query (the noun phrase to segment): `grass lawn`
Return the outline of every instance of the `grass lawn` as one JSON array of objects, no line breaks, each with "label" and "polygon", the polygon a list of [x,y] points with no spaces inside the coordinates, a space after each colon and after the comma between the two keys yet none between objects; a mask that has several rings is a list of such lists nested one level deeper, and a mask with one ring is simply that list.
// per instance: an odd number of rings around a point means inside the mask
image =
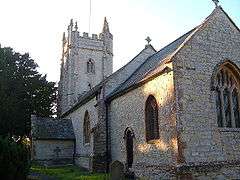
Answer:
[{"label": "grass lawn", "polygon": [[61,180],[107,180],[109,179],[107,174],[93,173],[92,173],[82,170],[79,168],[75,166],[54,167],[45,167],[33,165],[31,168],[31,172],[34,172],[43,174],[48,175],[54,177],[56,177]]}]

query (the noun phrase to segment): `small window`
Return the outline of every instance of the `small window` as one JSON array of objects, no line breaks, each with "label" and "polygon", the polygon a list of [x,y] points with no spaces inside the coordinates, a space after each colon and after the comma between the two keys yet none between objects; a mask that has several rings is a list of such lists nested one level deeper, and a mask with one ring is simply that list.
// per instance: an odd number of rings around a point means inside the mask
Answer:
[{"label": "small window", "polygon": [[94,61],[91,59],[89,59],[87,63],[87,73],[95,73],[95,68]]},{"label": "small window", "polygon": [[145,109],[145,117],[146,135],[146,141],[149,142],[152,140],[160,139],[159,138],[159,132],[158,115],[158,107],[157,102],[154,96],[150,95],[147,100],[146,102]]},{"label": "small window", "polygon": [[85,112],[83,127],[83,132],[84,142],[85,144],[90,143],[90,119],[88,111]]},{"label": "small window", "polygon": [[218,71],[214,82],[215,82],[216,105],[217,118],[217,122],[219,127],[229,127],[227,128],[235,127],[239,128],[240,126],[239,104],[239,79],[237,75],[238,73],[236,69],[229,63],[228,63],[221,65]]}]

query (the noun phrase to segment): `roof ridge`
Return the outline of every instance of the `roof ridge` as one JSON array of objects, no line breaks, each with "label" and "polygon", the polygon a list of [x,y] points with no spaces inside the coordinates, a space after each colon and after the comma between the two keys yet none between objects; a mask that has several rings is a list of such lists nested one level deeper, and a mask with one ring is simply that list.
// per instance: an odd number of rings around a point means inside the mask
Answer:
[{"label": "roof ridge", "polygon": [[[135,58],[133,58],[126,64],[116,71],[109,76],[105,79],[107,81],[110,77],[114,75],[128,65],[135,59],[145,50],[147,49],[146,46],[145,48],[141,50],[138,54],[133,57]],[[155,49],[151,44],[150,47],[155,51],[154,55],[157,51]]]}]

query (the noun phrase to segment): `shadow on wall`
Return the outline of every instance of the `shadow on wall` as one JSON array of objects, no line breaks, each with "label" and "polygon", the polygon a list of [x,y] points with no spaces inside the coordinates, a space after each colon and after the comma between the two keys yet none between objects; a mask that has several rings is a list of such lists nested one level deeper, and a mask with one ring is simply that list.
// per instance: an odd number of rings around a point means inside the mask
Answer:
[{"label": "shadow on wall", "polygon": [[[148,97],[149,95],[153,95],[156,99],[160,110],[159,115],[160,117],[161,115],[171,118],[166,120],[170,122],[170,126],[175,126],[176,122],[172,115],[173,115],[175,107],[174,94],[173,73],[174,72],[168,72],[170,73],[163,74],[148,82],[143,86],[143,92],[145,97]],[[153,147],[163,152],[165,152],[169,150],[173,151],[177,153],[178,149],[177,138],[174,134],[174,137],[173,137],[166,139],[165,138],[160,136],[160,139],[154,140],[151,141],[151,142],[139,144],[137,147],[140,152],[144,153],[148,153],[151,149],[151,147]],[[165,123],[163,124],[159,123],[160,129],[162,128],[164,132],[166,128]],[[174,131],[175,128],[171,130],[169,131]],[[164,112],[160,111],[164,110]],[[167,114],[163,114],[166,113],[167,111]]]}]

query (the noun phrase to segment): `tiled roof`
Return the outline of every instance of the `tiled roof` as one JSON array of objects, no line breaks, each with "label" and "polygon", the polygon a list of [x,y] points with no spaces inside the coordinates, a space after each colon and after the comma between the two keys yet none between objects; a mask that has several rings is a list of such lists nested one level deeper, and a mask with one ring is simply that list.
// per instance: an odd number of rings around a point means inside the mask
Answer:
[{"label": "tiled roof", "polygon": [[174,53],[187,38],[196,28],[195,28],[190,31],[182,36],[163,48],[153,55],[146,59],[146,60],[130,77],[123,83],[111,93],[108,97],[110,99],[123,91],[138,83],[143,79],[151,72],[155,69],[161,64],[163,60]]},{"label": "tiled roof", "polygon": [[63,119],[47,118],[42,118],[34,116],[33,115],[31,119],[32,129],[32,137],[38,139],[60,139],[65,140],[63,139],[74,140],[75,138],[75,137],[71,120],[67,119]]}]

